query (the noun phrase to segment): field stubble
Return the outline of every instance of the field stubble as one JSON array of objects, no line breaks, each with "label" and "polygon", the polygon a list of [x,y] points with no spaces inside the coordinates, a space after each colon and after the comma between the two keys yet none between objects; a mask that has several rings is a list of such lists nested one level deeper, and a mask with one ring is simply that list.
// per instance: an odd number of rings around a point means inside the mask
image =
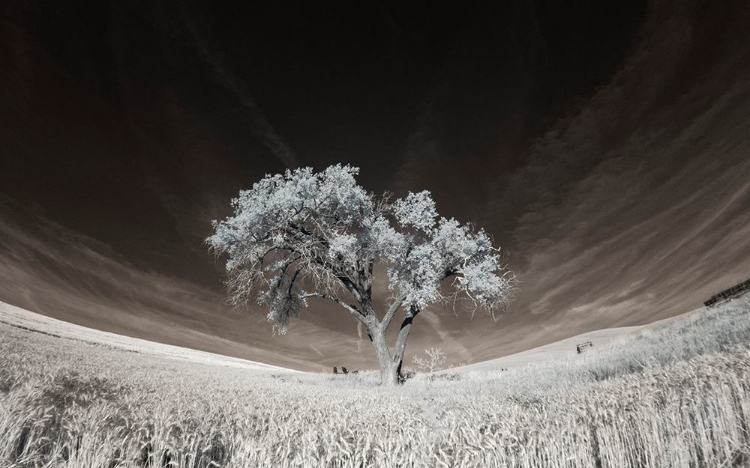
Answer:
[{"label": "field stubble", "polygon": [[750,302],[743,300],[682,319],[665,327],[572,359],[541,363],[500,373],[476,372],[430,379],[421,374],[394,391],[376,385],[377,373],[341,376],[259,371],[188,363],[115,350],[0,326],[0,465],[12,467],[100,467],[173,466],[178,467],[349,466],[626,467],[737,467],[750,465]]}]

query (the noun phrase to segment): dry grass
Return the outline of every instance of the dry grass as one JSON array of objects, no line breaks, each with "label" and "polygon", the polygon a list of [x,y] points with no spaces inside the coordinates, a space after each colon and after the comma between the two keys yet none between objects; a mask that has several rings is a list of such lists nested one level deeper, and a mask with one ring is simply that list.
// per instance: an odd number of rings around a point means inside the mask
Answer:
[{"label": "dry grass", "polygon": [[350,376],[278,373],[188,363],[115,350],[0,326],[0,465],[12,467],[52,466],[85,467],[175,466],[182,467],[328,466],[647,467],[750,467],[750,353],[746,334],[750,327],[750,307],[747,302],[734,302],[721,309],[581,358],[505,372],[448,376],[431,382],[422,375],[393,392],[373,384],[373,374]]}]

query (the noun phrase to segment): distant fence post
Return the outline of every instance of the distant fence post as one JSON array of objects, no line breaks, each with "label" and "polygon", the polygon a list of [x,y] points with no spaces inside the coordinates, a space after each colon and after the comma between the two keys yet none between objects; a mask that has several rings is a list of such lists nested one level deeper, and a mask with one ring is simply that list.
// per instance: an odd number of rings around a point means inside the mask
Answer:
[{"label": "distant fence post", "polygon": [[583,352],[588,348],[589,348],[593,347],[593,343],[591,341],[587,341],[587,342],[577,344],[576,348],[577,354],[581,354]]},{"label": "distant fence post", "polygon": [[714,295],[703,303],[706,308],[710,308],[743,295],[750,291],[750,279],[748,279],[722,291]]}]

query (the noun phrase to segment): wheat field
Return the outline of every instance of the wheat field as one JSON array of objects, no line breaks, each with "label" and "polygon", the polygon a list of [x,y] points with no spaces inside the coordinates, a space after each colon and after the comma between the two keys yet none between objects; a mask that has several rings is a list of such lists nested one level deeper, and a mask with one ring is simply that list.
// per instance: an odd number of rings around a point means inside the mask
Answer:
[{"label": "wheat field", "polygon": [[669,326],[572,358],[535,364],[505,372],[452,372],[436,375],[418,375],[395,390],[379,387],[375,371],[346,376],[252,370],[180,361],[59,338],[0,324],[0,466],[7,467],[308,467],[405,467],[731,467],[750,466],[750,301],[744,299],[672,322]]}]

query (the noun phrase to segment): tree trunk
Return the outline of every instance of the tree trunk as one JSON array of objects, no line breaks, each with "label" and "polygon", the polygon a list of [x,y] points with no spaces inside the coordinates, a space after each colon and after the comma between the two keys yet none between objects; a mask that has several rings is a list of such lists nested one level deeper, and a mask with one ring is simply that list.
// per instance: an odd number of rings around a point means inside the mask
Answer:
[{"label": "tree trunk", "polygon": [[391,357],[388,349],[384,330],[374,329],[369,331],[372,338],[372,343],[375,348],[381,374],[381,380],[384,386],[394,386],[398,384],[399,379],[398,366]]},{"label": "tree trunk", "polygon": [[403,321],[397,339],[392,360],[396,368],[396,375],[400,376],[406,346],[406,342],[411,328],[413,320],[420,311],[416,307],[412,306]]},{"label": "tree trunk", "polygon": [[382,384],[389,386],[395,386],[400,382],[402,364],[407,340],[412,324],[414,317],[419,313],[419,309],[412,306],[403,320],[392,357],[388,349],[386,338],[386,330],[373,324],[367,327],[371,340],[376,351],[381,374]]}]

